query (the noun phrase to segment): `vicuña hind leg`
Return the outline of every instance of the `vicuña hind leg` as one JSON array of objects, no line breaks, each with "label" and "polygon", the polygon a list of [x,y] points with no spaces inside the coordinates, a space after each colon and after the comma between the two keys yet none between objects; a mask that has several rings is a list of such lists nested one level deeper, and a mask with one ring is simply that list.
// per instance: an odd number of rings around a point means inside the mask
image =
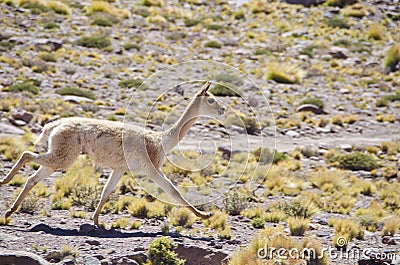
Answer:
[{"label": "vicu\u00f1a hind leg", "polygon": [[182,196],[180,192],[174,185],[165,175],[165,174],[160,171],[156,173],[155,173],[151,176],[149,176],[154,182],[162,188],[165,192],[179,203],[186,207],[191,211],[198,217],[205,219],[211,218],[210,217],[214,214],[211,212],[207,213],[199,210],[197,209],[191,204]]},{"label": "vicu\u00f1a hind leg", "polygon": [[33,153],[28,151],[24,151],[18,160],[12,168],[10,172],[7,174],[5,178],[0,181],[0,185],[6,184],[10,182],[17,173],[26,163],[30,162],[36,158],[37,158],[38,154]]},{"label": "vicu\u00f1a hind leg", "polygon": [[126,170],[114,170],[111,174],[106,183],[104,187],[102,192],[100,201],[92,217],[94,224],[98,226],[99,223],[98,220],[99,215],[103,207],[111,193],[114,191],[121,177],[125,171]]},{"label": "vicu\u00f1a hind leg", "polygon": [[12,213],[16,211],[24,198],[31,189],[40,181],[47,177],[54,172],[52,169],[45,167],[41,166],[35,173],[28,178],[22,190],[15,201],[10,209],[6,212],[5,217],[6,218],[8,218]]}]

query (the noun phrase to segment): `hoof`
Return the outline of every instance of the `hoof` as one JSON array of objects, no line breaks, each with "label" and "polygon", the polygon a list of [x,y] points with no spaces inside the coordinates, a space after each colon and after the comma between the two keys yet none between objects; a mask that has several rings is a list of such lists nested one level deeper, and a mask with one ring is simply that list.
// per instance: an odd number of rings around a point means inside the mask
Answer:
[{"label": "hoof", "polygon": [[12,212],[13,211],[10,210],[6,211],[6,212],[4,216],[5,219],[9,218],[11,216]]},{"label": "hoof", "polygon": [[208,219],[214,215],[214,213],[212,212],[207,212],[209,213],[204,213],[199,216],[200,217],[203,219]]}]

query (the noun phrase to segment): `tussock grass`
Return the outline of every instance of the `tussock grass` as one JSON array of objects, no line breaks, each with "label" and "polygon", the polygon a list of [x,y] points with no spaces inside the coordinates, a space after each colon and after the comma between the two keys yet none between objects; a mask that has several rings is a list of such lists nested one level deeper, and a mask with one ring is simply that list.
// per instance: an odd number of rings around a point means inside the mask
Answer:
[{"label": "tussock grass", "polygon": [[287,65],[279,63],[273,63],[267,66],[267,79],[269,80],[273,80],[279,83],[287,84],[291,84],[300,83],[304,77],[305,73],[302,69],[297,66],[293,65]]},{"label": "tussock grass", "polygon": [[306,230],[307,231],[309,227],[310,220],[302,217],[289,217],[286,221],[289,227],[291,235],[296,236],[303,236]]},{"label": "tussock grass", "polygon": [[175,208],[177,207],[173,208],[169,215],[169,219],[172,225],[176,227],[183,227],[188,228],[192,227],[192,226],[195,221],[195,216],[191,213],[189,209],[188,209],[184,207]]},{"label": "tussock grass", "polygon": [[382,236],[393,236],[396,234],[400,227],[400,218],[398,217],[392,217],[386,221],[384,226],[382,230]]},{"label": "tussock grass", "polygon": [[94,100],[96,97],[94,93],[92,91],[84,89],[81,89],[77,87],[67,87],[65,88],[59,89],[55,91],[57,94],[62,95],[71,95],[75,96],[84,97]]},{"label": "tussock grass", "polygon": [[115,16],[119,18],[127,18],[131,15],[130,14],[129,10],[116,8],[116,7],[109,3],[105,1],[92,1],[90,5],[85,8],[86,13],[89,15],[93,15],[97,13],[106,13]]},{"label": "tussock grass", "polygon": [[396,70],[396,66],[399,64],[400,60],[400,44],[395,44],[387,51],[383,64],[385,68],[387,68],[388,71],[392,71]]}]

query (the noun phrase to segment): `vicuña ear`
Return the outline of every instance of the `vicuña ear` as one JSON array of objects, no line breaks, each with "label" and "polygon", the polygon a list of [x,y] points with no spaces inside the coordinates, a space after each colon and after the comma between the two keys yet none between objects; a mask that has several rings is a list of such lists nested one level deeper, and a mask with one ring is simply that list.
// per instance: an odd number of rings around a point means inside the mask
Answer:
[{"label": "vicu\u00f1a ear", "polygon": [[202,87],[199,93],[198,92],[198,96],[206,96],[207,94],[207,92],[210,87],[212,83],[209,81],[207,81]]}]

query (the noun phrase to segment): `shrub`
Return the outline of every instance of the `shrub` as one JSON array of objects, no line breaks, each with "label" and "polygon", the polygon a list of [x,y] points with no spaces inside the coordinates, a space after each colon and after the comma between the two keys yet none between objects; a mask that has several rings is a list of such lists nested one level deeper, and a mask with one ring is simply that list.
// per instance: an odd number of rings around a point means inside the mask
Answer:
[{"label": "shrub", "polygon": [[317,98],[307,98],[309,99],[305,99],[300,102],[300,105],[307,104],[311,104],[316,106],[322,109],[323,109],[325,105],[323,101],[321,99]]},{"label": "shrub", "polygon": [[222,44],[220,42],[216,41],[209,41],[205,43],[204,46],[210,48],[214,48],[218,49],[222,48]]},{"label": "shrub", "polygon": [[39,208],[40,205],[38,204],[39,200],[39,196],[33,193],[29,193],[25,199],[22,202],[19,208],[19,212],[24,213],[32,214],[36,212]]},{"label": "shrub", "polygon": [[13,92],[25,92],[23,91],[29,92],[36,95],[37,94],[39,93],[39,88],[30,81],[23,81],[22,83],[18,83],[14,84],[9,87],[8,91]]},{"label": "shrub", "polygon": [[387,51],[386,56],[384,60],[384,66],[388,71],[392,71],[399,70],[395,68],[400,66],[397,65],[400,63],[400,44],[395,44]]},{"label": "shrub", "polygon": [[75,212],[77,211],[71,211],[70,215],[72,218],[76,218],[87,219],[87,215],[86,212],[81,211]]},{"label": "shrub", "polygon": [[9,183],[10,186],[20,187],[21,186],[25,183],[26,179],[23,175],[17,174],[19,175],[14,176],[14,177]]},{"label": "shrub", "polygon": [[286,220],[286,215],[283,211],[279,210],[273,210],[275,211],[268,212],[264,214],[264,220],[267,222],[278,223],[282,221]]},{"label": "shrub", "polygon": [[192,27],[197,25],[201,22],[200,20],[192,19],[185,19],[184,22],[185,26],[188,27]]},{"label": "shrub", "polygon": [[328,0],[326,3],[327,5],[332,6],[343,7],[347,5],[351,5],[357,3],[358,0]]},{"label": "shrub", "polygon": [[70,200],[69,199],[65,199],[57,198],[53,203],[51,207],[52,210],[68,210],[70,209],[72,205]]},{"label": "shrub", "polygon": [[176,249],[176,245],[173,242],[173,240],[166,237],[161,237],[152,241],[149,246],[149,249],[148,253],[151,264],[156,265],[180,265],[185,263],[185,260],[179,258],[177,254],[174,250]]},{"label": "shrub", "polygon": [[392,217],[386,221],[384,226],[382,230],[382,236],[393,236],[396,234],[400,227],[400,219],[397,217]]},{"label": "shrub", "polygon": [[174,208],[170,213],[169,217],[170,221],[173,226],[179,226],[189,228],[192,226],[195,220],[195,218],[191,212],[190,211],[190,210],[184,207],[179,207],[181,208]]},{"label": "shrub", "polygon": [[58,14],[66,15],[70,14],[71,11],[68,5],[59,1],[50,1],[47,3],[47,7],[51,10]]},{"label": "shrub", "polygon": [[259,229],[264,228],[265,224],[265,220],[262,218],[256,217],[258,218],[254,218],[252,221],[252,223],[251,221],[253,227]]},{"label": "shrub", "polygon": [[209,91],[211,93],[216,96],[228,97],[239,96],[239,94],[234,90],[235,88],[230,85],[227,86],[219,84],[214,85]]},{"label": "shrub", "polygon": [[134,87],[136,88],[140,87],[143,83],[143,80],[138,78],[126,79],[122,80],[117,84],[122,88],[130,88]]},{"label": "shrub", "polygon": [[131,225],[131,228],[134,229],[138,229],[140,228],[142,224],[140,220],[134,220]]},{"label": "shrub", "polygon": [[61,27],[57,24],[53,22],[47,22],[43,24],[43,27],[46,29],[54,29],[59,28]]},{"label": "shrub", "polygon": [[216,211],[212,217],[204,221],[204,222],[206,226],[211,228],[212,229],[220,230],[221,231],[225,229],[226,225],[227,214],[224,212],[220,211]]},{"label": "shrub", "polygon": [[47,62],[55,62],[57,61],[57,57],[55,56],[51,53],[47,52],[42,52],[44,53],[40,53],[39,56],[40,59]]},{"label": "shrub", "polygon": [[282,202],[278,202],[271,206],[273,210],[274,209],[280,210],[284,212],[287,216],[292,217],[298,217],[309,218],[313,215],[317,213],[319,210],[317,206],[312,202],[307,200],[301,199],[294,199],[294,200]]},{"label": "shrub", "polygon": [[163,5],[163,1],[161,0],[141,0],[140,4],[144,6],[154,6],[161,7]]},{"label": "shrub", "polygon": [[378,99],[375,104],[377,108],[378,107],[387,107],[389,105],[389,101],[385,98],[380,98],[382,99]]},{"label": "shrub", "polygon": [[292,65],[288,65],[273,63],[267,67],[267,79],[269,80],[273,80],[279,83],[287,84],[291,84],[300,83],[302,80],[304,76],[304,71],[299,68],[299,67]]},{"label": "shrub", "polygon": [[120,218],[118,219],[114,222],[111,224],[111,228],[114,229],[124,229],[128,226],[129,222],[129,219],[127,218]]},{"label": "shrub", "polygon": [[113,26],[114,22],[109,19],[104,17],[97,17],[92,20],[91,25],[96,25],[104,27],[109,27]]},{"label": "shrub", "polygon": [[384,40],[386,37],[386,29],[382,24],[376,23],[371,25],[370,26],[368,30],[368,37],[375,40]]},{"label": "shrub", "polygon": [[102,49],[111,46],[111,42],[109,38],[108,38],[104,36],[94,35],[92,36],[88,36],[80,38],[77,42],[78,45],[81,46],[89,48],[95,48]]},{"label": "shrub", "polygon": [[117,18],[128,18],[129,16],[129,11],[125,9],[120,9],[115,7],[109,3],[105,1],[92,1],[90,5],[85,8],[85,12],[86,11],[88,15],[93,15],[97,13],[105,13],[113,16]]},{"label": "shrub", "polygon": [[48,8],[43,1],[39,0],[19,0],[18,4],[22,7],[28,9],[30,9],[34,14],[38,14],[46,12],[49,10]]},{"label": "shrub", "polygon": [[346,248],[348,244],[353,238],[362,239],[364,236],[364,227],[361,226],[355,222],[349,219],[337,219],[333,221],[333,226],[335,231],[335,235],[333,239],[333,243],[335,247],[340,248]]},{"label": "shrub", "polygon": [[287,223],[289,227],[291,235],[294,236],[303,236],[306,230],[308,229],[310,220],[302,217],[290,217],[287,219]]},{"label": "shrub", "polygon": [[137,49],[135,50],[140,51],[141,47],[137,44],[128,42],[129,43],[125,43],[123,47],[124,49],[128,51],[133,49]]},{"label": "shrub", "polygon": [[128,212],[134,216],[134,217],[143,218],[147,217],[147,215],[149,211],[149,202],[144,198],[139,199],[135,198],[127,208]]},{"label": "shrub", "polygon": [[366,154],[361,152],[356,152],[349,154],[338,157],[339,166],[342,168],[350,170],[365,170],[369,171],[377,168],[378,164],[375,160],[370,154]]},{"label": "shrub", "polygon": [[11,220],[11,218],[5,218],[1,217],[0,220],[0,226],[5,226],[9,224]]},{"label": "shrub", "polygon": [[361,18],[367,15],[368,12],[364,6],[359,4],[355,4],[355,5],[345,7],[342,11],[342,14],[345,16],[349,16],[354,17]]},{"label": "shrub", "polygon": [[393,179],[391,178],[396,178],[399,172],[396,166],[386,166],[381,168],[382,174],[382,176],[388,180]]},{"label": "shrub", "polygon": [[55,91],[57,94],[62,95],[72,95],[81,97],[85,97],[94,100],[96,97],[94,93],[88,90],[82,89],[75,87],[66,87],[68,88],[59,89]]},{"label": "shrub", "polygon": [[247,197],[236,190],[235,190],[225,194],[223,202],[224,202],[224,206],[226,211],[231,215],[238,215],[246,208],[248,204]]},{"label": "shrub", "polygon": [[347,21],[347,20],[338,16],[335,16],[325,21],[326,24],[330,27],[346,29],[350,28],[350,26]]}]

